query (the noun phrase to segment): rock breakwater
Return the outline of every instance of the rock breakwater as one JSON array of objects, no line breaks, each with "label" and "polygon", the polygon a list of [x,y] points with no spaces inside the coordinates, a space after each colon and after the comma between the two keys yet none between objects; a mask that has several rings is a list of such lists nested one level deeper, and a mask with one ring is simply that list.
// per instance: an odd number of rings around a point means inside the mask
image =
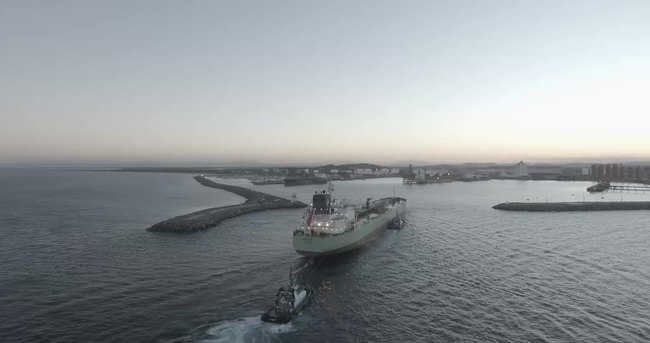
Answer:
[{"label": "rock breakwater", "polygon": [[217,183],[201,175],[194,177],[196,181],[205,186],[225,190],[246,198],[246,202],[241,204],[212,208],[191,213],[175,217],[150,226],[147,230],[155,232],[176,232],[180,233],[193,232],[207,229],[215,226],[222,221],[231,218],[254,212],[274,209],[289,208],[305,208],[307,205],[301,202],[282,198],[242,187]]},{"label": "rock breakwater", "polygon": [[547,212],[578,211],[608,211],[631,210],[650,210],[650,202],[628,202],[617,201],[613,202],[552,202],[548,203],[524,202],[519,202],[503,203],[493,206],[494,209],[509,211]]}]

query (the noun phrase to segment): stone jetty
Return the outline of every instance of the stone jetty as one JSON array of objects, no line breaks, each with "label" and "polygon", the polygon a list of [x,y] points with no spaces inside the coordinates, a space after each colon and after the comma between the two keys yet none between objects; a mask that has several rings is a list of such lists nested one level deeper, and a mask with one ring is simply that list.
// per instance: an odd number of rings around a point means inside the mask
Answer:
[{"label": "stone jetty", "polygon": [[493,206],[494,209],[509,211],[545,212],[579,211],[609,211],[632,210],[650,210],[650,202],[632,202],[615,201],[611,202],[553,202],[545,203],[533,202],[513,202],[503,203]]},{"label": "stone jetty", "polygon": [[153,225],[147,229],[148,231],[161,232],[176,232],[180,233],[193,232],[210,228],[215,226],[223,220],[253,212],[275,209],[288,208],[303,208],[308,205],[298,201],[294,201],[263,193],[242,187],[217,183],[201,175],[193,178],[204,186],[225,190],[246,198],[246,202],[241,204],[212,208],[183,215],[172,218]]}]

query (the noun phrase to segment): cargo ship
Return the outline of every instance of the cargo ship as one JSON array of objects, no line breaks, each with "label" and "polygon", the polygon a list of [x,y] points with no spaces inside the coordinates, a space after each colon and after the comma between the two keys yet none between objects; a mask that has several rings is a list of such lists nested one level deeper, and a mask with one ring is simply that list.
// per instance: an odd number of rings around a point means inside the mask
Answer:
[{"label": "cargo ship", "polygon": [[301,226],[293,232],[293,248],[301,255],[314,257],[347,252],[362,247],[380,235],[383,231],[396,223],[400,223],[406,207],[406,199],[398,197],[389,197],[376,200],[369,199],[361,206],[337,201],[332,198],[331,186],[329,192],[323,191],[313,194],[312,203],[308,208],[303,218]]}]

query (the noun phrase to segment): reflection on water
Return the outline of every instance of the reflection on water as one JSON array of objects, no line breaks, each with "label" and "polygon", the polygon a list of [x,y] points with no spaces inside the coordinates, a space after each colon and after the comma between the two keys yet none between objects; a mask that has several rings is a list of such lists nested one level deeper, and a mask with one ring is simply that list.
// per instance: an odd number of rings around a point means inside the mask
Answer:
[{"label": "reflection on water", "polygon": [[[507,201],[649,200],[650,194],[618,193],[587,194],[585,182],[501,181],[402,186],[399,179],[334,182],[335,197],[355,201],[396,195],[408,198],[407,226],[402,230],[388,231],[364,249],[295,270],[315,287],[317,299],[290,325],[276,326],[259,321],[259,315],[272,303],[278,286],[287,281],[289,270],[299,257],[291,247],[291,235],[302,215],[302,210],[281,210],[256,213],[229,220],[208,231],[186,235],[149,233],[143,230],[152,223],[189,211],[239,202],[240,197],[198,185],[190,175],[86,172],[34,172],[30,174],[2,172],[0,180],[0,240],[0,262],[3,273],[0,285],[0,331],[8,341],[230,341],[577,341],[646,341],[650,339],[650,273],[648,248],[650,211],[555,213],[522,213],[494,211],[490,206]],[[261,191],[287,197],[294,193],[305,202],[319,186],[285,187],[281,185],[254,186]],[[247,184],[242,179],[226,181]]]}]

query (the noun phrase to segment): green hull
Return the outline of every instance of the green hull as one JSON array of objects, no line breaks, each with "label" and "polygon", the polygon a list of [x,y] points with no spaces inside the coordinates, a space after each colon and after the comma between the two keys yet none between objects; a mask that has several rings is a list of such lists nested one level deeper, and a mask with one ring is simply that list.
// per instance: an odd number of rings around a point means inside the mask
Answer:
[{"label": "green hull", "polygon": [[362,247],[380,235],[394,218],[402,215],[405,210],[405,204],[401,204],[369,220],[361,220],[355,230],[335,235],[293,235],[293,248],[300,254],[306,256],[318,256],[342,253]]}]

